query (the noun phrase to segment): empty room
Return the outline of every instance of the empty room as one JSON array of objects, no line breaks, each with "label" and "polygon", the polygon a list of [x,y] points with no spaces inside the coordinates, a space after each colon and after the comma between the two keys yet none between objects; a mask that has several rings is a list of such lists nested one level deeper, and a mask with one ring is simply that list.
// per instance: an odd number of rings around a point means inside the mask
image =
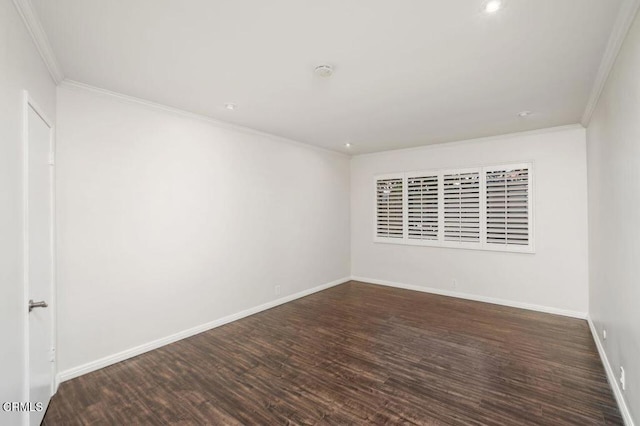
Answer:
[{"label": "empty room", "polygon": [[603,425],[640,426],[640,10],[640,0],[0,0],[0,425]]}]

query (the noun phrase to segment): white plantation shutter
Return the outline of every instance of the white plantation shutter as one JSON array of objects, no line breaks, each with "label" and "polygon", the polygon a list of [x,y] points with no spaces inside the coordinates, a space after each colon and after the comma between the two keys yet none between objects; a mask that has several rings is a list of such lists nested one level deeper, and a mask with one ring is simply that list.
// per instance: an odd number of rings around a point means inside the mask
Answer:
[{"label": "white plantation shutter", "polygon": [[376,195],[374,241],[400,244],[528,253],[534,253],[533,172],[531,163],[516,164],[458,169],[420,171],[379,175],[374,180]]},{"label": "white plantation shutter", "polygon": [[443,181],[444,213],[444,241],[459,242],[480,242],[480,173],[476,171],[463,173],[444,174]]},{"label": "white plantation shutter", "polygon": [[385,238],[403,239],[403,201],[403,177],[380,179],[376,180],[376,237]]},{"label": "white plantation shutter", "polygon": [[414,240],[438,240],[438,223],[439,219],[438,212],[438,175],[433,175],[429,176],[407,177],[407,212],[408,238]]},{"label": "white plantation shutter", "polygon": [[524,166],[517,168],[505,168],[486,171],[486,211],[487,235],[486,240],[487,244],[492,244],[526,246],[530,244],[530,175],[528,166]]}]

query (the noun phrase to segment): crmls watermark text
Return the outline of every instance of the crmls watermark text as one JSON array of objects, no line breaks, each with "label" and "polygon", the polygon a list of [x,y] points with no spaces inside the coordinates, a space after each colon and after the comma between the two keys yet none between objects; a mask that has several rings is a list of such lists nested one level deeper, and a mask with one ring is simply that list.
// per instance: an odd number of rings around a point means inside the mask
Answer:
[{"label": "crmls watermark text", "polygon": [[42,402],[38,402],[34,403],[30,402],[2,402],[2,410],[6,412],[38,412],[42,411],[44,407]]}]

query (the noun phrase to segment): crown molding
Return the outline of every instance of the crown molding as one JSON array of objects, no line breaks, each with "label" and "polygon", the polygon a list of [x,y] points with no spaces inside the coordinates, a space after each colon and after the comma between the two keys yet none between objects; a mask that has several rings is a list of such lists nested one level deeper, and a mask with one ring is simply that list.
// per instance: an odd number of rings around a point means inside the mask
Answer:
[{"label": "crown molding", "polygon": [[619,12],[611,34],[596,77],[589,99],[582,117],[581,123],[587,128],[612,69],[628,32],[640,7],[640,0],[624,0]]},{"label": "crown molding", "polygon": [[261,131],[248,127],[227,122],[215,119],[209,116],[192,112],[178,108],[131,96],[101,88],[84,83],[68,79],[65,79],[59,83],[59,87],[84,90],[108,97],[114,98],[127,103],[140,105],[153,110],[162,111],[187,118],[206,122],[216,127],[223,129],[230,130],[275,141],[303,147],[307,149],[330,154],[342,157],[350,158],[350,155],[339,151],[306,143]]},{"label": "crown molding", "polygon": [[554,133],[577,130],[585,130],[582,124],[576,123],[574,124],[564,125],[531,130],[484,137],[467,139],[449,142],[443,142],[435,144],[430,144],[412,147],[373,152],[360,154],[354,154],[353,158],[367,157],[385,155],[393,153],[443,149],[452,147],[470,145],[479,143],[496,141]]},{"label": "crown molding", "polygon": [[44,62],[54,82],[58,84],[64,79],[64,75],[51,46],[48,38],[36,13],[30,0],[12,0],[34,42],[38,51]]}]

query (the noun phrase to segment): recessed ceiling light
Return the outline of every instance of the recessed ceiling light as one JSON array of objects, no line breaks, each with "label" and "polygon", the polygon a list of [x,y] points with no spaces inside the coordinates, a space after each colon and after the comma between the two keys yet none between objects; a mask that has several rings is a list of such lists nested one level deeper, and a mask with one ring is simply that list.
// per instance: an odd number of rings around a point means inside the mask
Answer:
[{"label": "recessed ceiling light", "polygon": [[323,65],[318,65],[315,69],[315,73],[319,76],[325,78],[331,77],[334,71],[332,66],[328,64],[321,64]]},{"label": "recessed ceiling light", "polygon": [[517,114],[520,118],[524,118],[528,117],[533,114],[532,113],[531,111],[525,110],[526,111],[522,111]]},{"label": "recessed ceiling light", "polygon": [[484,11],[487,13],[494,13],[496,12],[502,8],[502,1],[500,0],[490,0],[485,4]]},{"label": "recessed ceiling light", "polygon": [[235,110],[237,107],[237,105],[232,103],[226,103],[225,106],[226,109],[229,110]]},{"label": "recessed ceiling light", "polygon": [[343,145],[347,148],[351,148],[352,144],[351,146],[351,143],[346,143]]}]

